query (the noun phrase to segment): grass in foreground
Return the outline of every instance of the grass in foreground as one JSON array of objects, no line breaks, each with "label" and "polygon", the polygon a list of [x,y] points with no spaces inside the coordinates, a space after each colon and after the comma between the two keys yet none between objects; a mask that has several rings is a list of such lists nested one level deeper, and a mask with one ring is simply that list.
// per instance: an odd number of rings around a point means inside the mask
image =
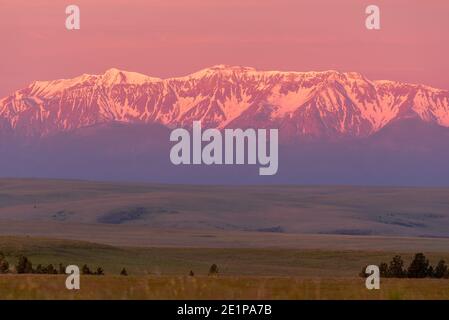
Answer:
[{"label": "grass in foreground", "polygon": [[129,277],[110,276],[100,277],[85,276],[81,278],[81,291],[72,292],[65,289],[65,276],[8,275],[0,277],[0,299],[108,299],[148,299],[152,300],[167,299],[192,299],[196,300],[213,299],[269,299],[310,300],[331,299],[346,299],[350,300],[367,299],[399,300],[404,299],[449,299],[449,280],[431,280],[387,279],[382,281],[381,290],[375,291],[369,291],[365,288],[363,280],[358,278],[328,278],[270,277],[186,277],[168,276],[157,277],[153,276]]}]

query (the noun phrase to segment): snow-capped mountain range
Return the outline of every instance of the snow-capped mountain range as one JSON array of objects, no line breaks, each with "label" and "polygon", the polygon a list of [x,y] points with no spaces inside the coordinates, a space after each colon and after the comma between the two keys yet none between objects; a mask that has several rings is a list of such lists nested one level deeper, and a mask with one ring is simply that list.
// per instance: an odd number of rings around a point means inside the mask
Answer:
[{"label": "snow-capped mountain range", "polygon": [[194,120],[201,120],[204,127],[279,128],[281,137],[294,140],[300,137],[366,137],[378,132],[393,120],[414,117],[444,127],[449,127],[449,91],[432,88],[424,85],[403,83],[392,81],[372,81],[355,72],[326,71],[322,72],[296,72],[258,71],[252,68],[218,65],[184,77],[165,79],[154,78],[139,73],[110,69],[100,75],[82,75],[76,78],[50,81],[37,81],[0,100],[0,133],[12,133],[23,136],[45,136],[60,132],[67,132],[84,127],[118,121],[130,124],[154,123],[170,127],[182,126],[189,127]]},{"label": "snow-capped mountain range", "polygon": [[[409,84],[391,81],[372,81],[355,72],[344,73],[336,71],[312,72],[266,72],[244,67],[218,65],[184,77],[165,79],[154,78],[136,73],[111,69],[100,75],[83,75],[70,80],[38,81],[0,100],[0,177],[33,177],[166,182],[170,183],[245,184],[328,184],[449,186],[449,91],[416,84]],[[278,174],[267,178],[260,177],[256,166],[174,166],[169,160],[171,144],[169,140],[171,129],[177,127],[190,128],[195,120],[202,120],[202,127],[230,128],[279,129],[280,146]]]}]

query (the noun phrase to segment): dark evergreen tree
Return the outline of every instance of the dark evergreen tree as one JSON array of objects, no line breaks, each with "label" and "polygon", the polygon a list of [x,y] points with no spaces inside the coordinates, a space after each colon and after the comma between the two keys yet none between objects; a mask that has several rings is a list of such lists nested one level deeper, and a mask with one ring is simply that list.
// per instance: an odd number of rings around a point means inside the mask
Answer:
[{"label": "dark evergreen tree", "polygon": [[404,263],[401,257],[402,256],[396,256],[394,257],[390,263],[387,274],[388,274],[388,277],[397,278],[401,278],[405,276],[406,274],[405,270],[404,269]]},{"label": "dark evergreen tree", "polygon": [[195,275],[193,271],[192,270],[189,272],[189,276],[194,277]]},{"label": "dark evergreen tree", "polygon": [[66,266],[65,266],[61,263],[60,262],[58,269],[59,267],[59,274],[65,274],[66,272]]},{"label": "dark evergreen tree", "polygon": [[126,269],[124,267],[120,273],[120,275],[124,276],[128,276],[128,273]]},{"label": "dark evergreen tree", "polygon": [[51,264],[47,266],[46,271],[47,274],[57,274],[57,271],[52,264]]},{"label": "dark evergreen tree", "polygon": [[104,271],[103,268],[99,267],[98,266],[96,273],[94,274],[99,275],[104,275]]},{"label": "dark evergreen tree", "polygon": [[448,272],[448,266],[447,266],[445,261],[444,260],[440,260],[435,268],[434,275],[435,278],[444,278],[445,276]]},{"label": "dark evergreen tree", "polygon": [[415,255],[414,259],[410,265],[407,272],[407,276],[410,278],[423,278],[427,277],[428,273],[429,266],[429,262],[428,260],[423,253],[419,253]]},{"label": "dark evergreen tree", "polygon": [[426,277],[433,278],[435,278],[435,272],[433,266],[430,265],[428,268]]},{"label": "dark evergreen tree", "polygon": [[20,256],[19,259],[17,266],[16,265],[16,270],[18,274],[29,274],[33,273],[32,263],[30,262],[28,258],[24,256]]},{"label": "dark evergreen tree", "polygon": [[5,274],[9,272],[9,264],[5,257],[3,253],[0,252],[0,274]]},{"label": "dark evergreen tree", "polygon": [[42,269],[44,269],[41,264],[38,264],[35,270],[35,273],[37,274],[41,274],[45,273],[43,272],[44,270]]}]

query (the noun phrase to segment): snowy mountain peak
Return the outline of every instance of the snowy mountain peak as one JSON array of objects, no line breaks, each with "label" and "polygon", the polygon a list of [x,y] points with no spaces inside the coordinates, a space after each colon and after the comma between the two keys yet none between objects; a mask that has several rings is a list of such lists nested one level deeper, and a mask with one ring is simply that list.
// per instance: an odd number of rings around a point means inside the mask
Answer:
[{"label": "snowy mountain peak", "polygon": [[124,71],[114,68],[112,68],[107,70],[104,74],[99,76],[103,84],[109,85],[124,84],[133,84],[137,85],[142,84],[153,82],[158,82],[162,80],[158,78],[153,78],[140,73],[134,72]]},{"label": "snowy mountain peak", "polygon": [[229,65],[222,64],[218,65],[203,69],[186,77],[191,78],[199,79],[217,75],[222,75],[226,76],[239,75],[244,74],[250,72],[256,72],[256,69],[249,67],[235,66]]},{"label": "snowy mountain peak", "polygon": [[0,129],[25,135],[44,135],[112,121],[132,123],[156,123],[171,126],[190,126],[194,120],[201,120],[205,127],[248,127],[279,128],[284,136],[291,140],[300,137],[361,137],[370,135],[378,131],[394,120],[406,116],[413,115],[427,122],[449,127],[449,91],[423,86],[390,81],[370,81],[358,72],[320,71],[302,72],[260,71],[249,67],[217,65],[199,71],[188,76],[163,80],[138,73],[111,68],[99,75],[86,74],[70,79],[34,82],[28,87],[0,100]]},{"label": "snowy mountain peak", "polygon": [[33,95],[52,96],[62,91],[72,89],[83,85],[88,86],[94,85],[111,86],[122,84],[126,84],[141,85],[146,83],[159,82],[163,80],[147,76],[139,73],[120,70],[116,68],[110,68],[104,72],[104,74],[97,75],[91,74],[86,74],[70,79],[61,79],[49,81],[34,81],[29,87]]}]

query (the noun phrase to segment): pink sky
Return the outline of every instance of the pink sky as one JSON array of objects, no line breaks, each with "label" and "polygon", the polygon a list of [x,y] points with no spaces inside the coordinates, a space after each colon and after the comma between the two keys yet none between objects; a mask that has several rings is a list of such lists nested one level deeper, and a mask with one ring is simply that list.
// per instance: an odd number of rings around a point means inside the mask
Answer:
[{"label": "pink sky", "polygon": [[[251,66],[264,70],[279,70],[302,71],[335,69],[343,71],[358,71],[373,79],[387,79],[423,83],[449,90],[449,64],[447,59],[449,46],[449,1],[435,0],[261,0],[52,0],[0,0],[0,98],[37,80],[73,77],[83,73],[101,73],[108,68],[113,67],[160,77],[181,76],[215,64],[225,64]],[[382,31],[369,31],[364,27],[365,8],[370,3],[381,7]],[[81,8],[81,31],[67,31],[65,27],[65,6],[76,3]]]}]

